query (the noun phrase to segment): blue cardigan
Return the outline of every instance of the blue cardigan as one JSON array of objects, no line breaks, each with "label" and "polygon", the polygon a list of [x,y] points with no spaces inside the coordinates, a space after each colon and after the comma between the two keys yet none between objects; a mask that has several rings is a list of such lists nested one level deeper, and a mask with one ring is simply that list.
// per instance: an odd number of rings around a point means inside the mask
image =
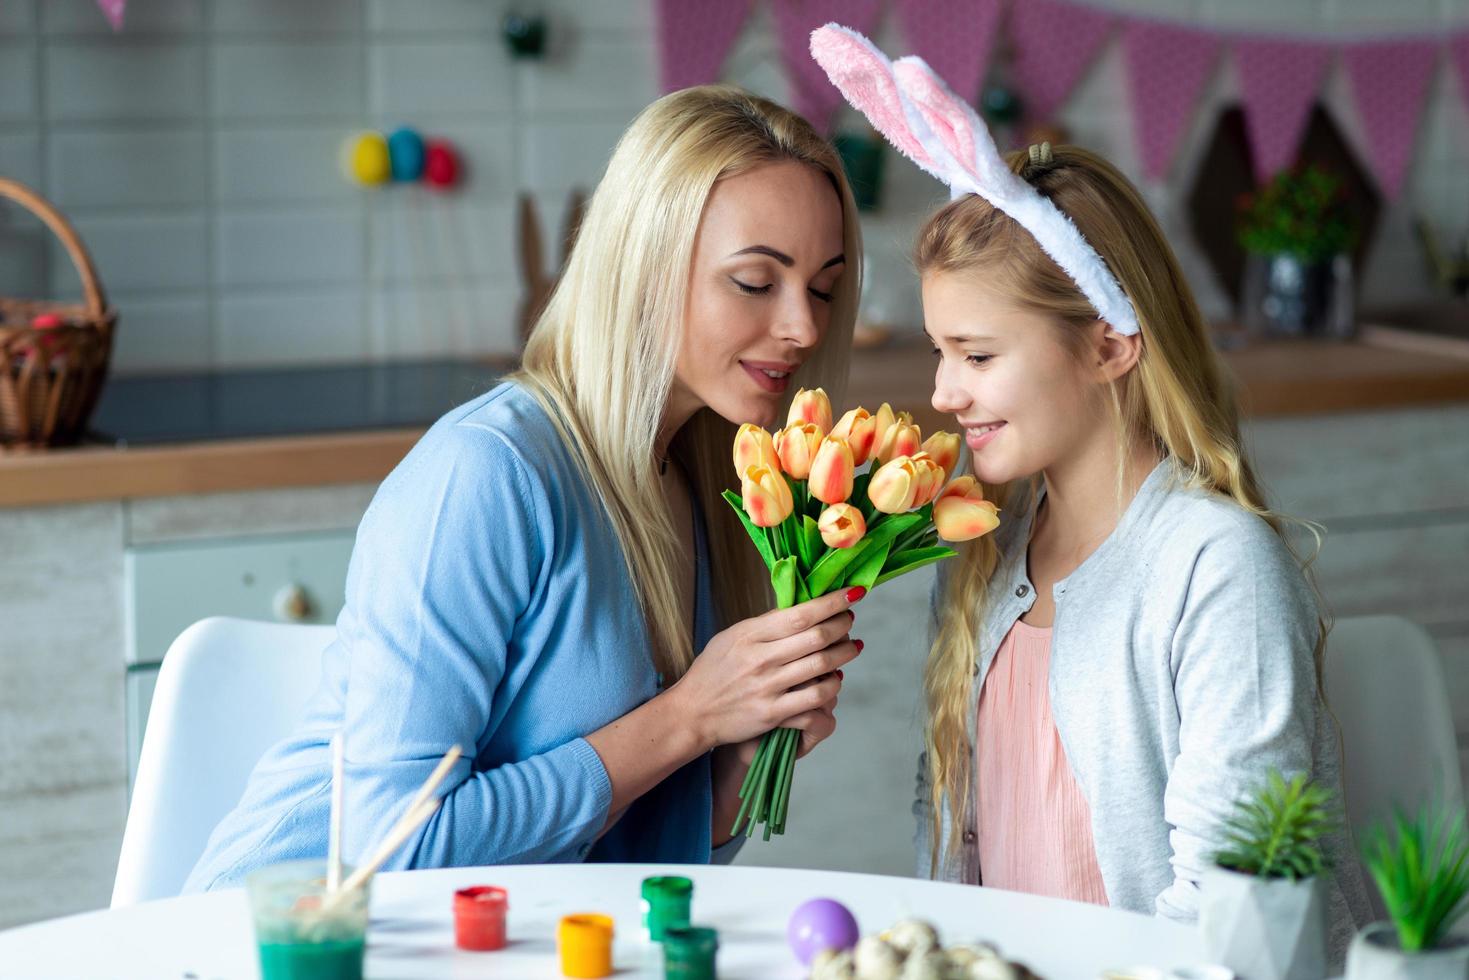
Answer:
[{"label": "blue cardigan", "polygon": [[[241,800],[216,828],[183,890],[190,892],[241,884],[246,872],[278,861],[326,855],[330,788],[329,738],[341,728],[347,734],[345,860],[364,860],[450,745],[460,744],[465,754],[440,789],[444,805],[386,864],[387,869],[575,861],[706,863],[711,860],[711,774],[708,754],[690,762],[632,805],[613,828],[598,840],[608,815],[612,785],[586,736],[655,696],[659,689],[646,629],[617,537],[600,501],[536,399],[513,383],[506,383],[442,417],[382,484],[359,527],[335,641],[324,653],[321,682],[295,732],[267,752],[251,775]],[[696,516],[696,652],[717,630],[703,520]],[[730,860],[741,837],[712,857]]]}]

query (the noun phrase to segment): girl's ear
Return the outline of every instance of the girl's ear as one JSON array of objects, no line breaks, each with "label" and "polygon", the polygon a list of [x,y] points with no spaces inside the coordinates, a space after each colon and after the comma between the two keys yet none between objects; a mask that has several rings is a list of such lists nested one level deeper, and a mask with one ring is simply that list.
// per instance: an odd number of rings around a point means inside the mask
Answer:
[{"label": "girl's ear", "polygon": [[1120,333],[1104,321],[1098,320],[1091,326],[1094,340],[1094,363],[1101,381],[1112,382],[1119,380],[1135,367],[1142,353],[1143,338],[1141,332],[1129,335]]}]

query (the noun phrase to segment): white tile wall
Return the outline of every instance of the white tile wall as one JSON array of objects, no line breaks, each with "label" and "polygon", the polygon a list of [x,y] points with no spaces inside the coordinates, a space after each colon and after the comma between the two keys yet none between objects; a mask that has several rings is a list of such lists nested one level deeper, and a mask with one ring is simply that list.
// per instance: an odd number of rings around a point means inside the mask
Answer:
[{"label": "white tile wall", "polygon": [[121,41],[110,38],[83,41],[59,40],[46,42],[44,75],[46,118],[49,123],[82,122],[109,124],[157,120],[198,119],[204,111],[204,49],[196,41],[186,38],[142,41],[130,38]]},{"label": "white tile wall", "polygon": [[[147,0],[147,2],[129,4],[126,19],[128,34],[193,32],[202,26],[203,0]],[[112,31],[110,23],[98,14],[97,5],[93,0],[45,0],[41,5],[41,24],[47,34],[77,34],[110,35]]]},{"label": "white tile wall", "polygon": [[206,139],[202,126],[170,127],[140,126],[122,130],[55,131],[48,140],[49,199],[63,209],[88,208],[146,208],[151,205],[203,205],[206,200]]},{"label": "white tile wall", "polygon": [[347,43],[333,40],[316,42],[230,42],[213,45],[211,55],[211,113],[220,118],[342,118],[360,114],[365,107],[362,88],[362,61],[361,42]]},{"label": "white tile wall", "polygon": [[[0,173],[36,185],[74,218],[97,257],[105,284],[122,311],[116,364],[127,370],[411,357],[431,352],[470,354],[511,349],[518,280],[514,257],[514,193],[523,188],[538,194],[547,240],[555,240],[569,188],[595,184],[614,143],[634,114],[657,94],[652,0],[538,0],[551,25],[549,58],[528,63],[511,60],[498,31],[511,0],[130,0],[125,32],[114,36],[92,0],[0,0]],[[1437,216],[1461,235],[1469,191],[1469,115],[1448,66],[1435,79],[1404,201],[1388,212],[1364,280],[1369,296],[1385,304],[1409,301],[1431,289],[1410,227],[1413,208]],[[1263,26],[1352,33],[1469,23],[1469,0],[1291,0],[1096,0],[1108,6],[1235,27]],[[459,146],[469,180],[460,193],[441,197],[402,187],[363,192],[342,181],[337,168],[341,141],[365,127],[406,125]],[[915,322],[919,309],[905,260],[914,227],[940,197],[931,181],[891,154],[883,208],[863,220],[873,266],[870,298],[890,316]],[[1120,55],[1115,42],[1104,49],[1062,114],[1076,136],[1137,172]],[[69,262],[11,208],[0,208],[0,289],[19,294],[76,290]],[[764,3],[729,57],[725,77],[782,101],[789,95]],[[1189,241],[1178,208],[1185,181],[1144,189],[1172,234],[1206,310],[1227,314],[1225,295]],[[1358,146],[1362,140],[1344,81],[1334,67],[1326,102]],[[1175,176],[1190,173],[1209,131],[1207,111],[1199,114],[1178,155]],[[1233,100],[1238,86],[1227,67],[1216,74],[1202,102],[1206,108]],[[896,51],[907,44],[890,16],[877,32]]]},{"label": "white tile wall", "polygon": [[310,285],[317,282],[350,283],[360,277],[366,243],[365,224],[360,209],[349,207],[297,208],[280,211],[231,212],[220,215],[215,225],[214,280],[224,286]]},{"label": "white tile wall", "polygon": [[218,301],[216,355],[220,362],[246,367],[281,366],[304,361],[320,363],[362,361],[368,358],[367,332],[362,309],[363,295],[356,289],[289,290],[284,289],[224,293]]},{"label": "white tile wall", "polygon": [[37,109],[35,56],[32,45],[23,40],[13,40],[0,43],[0,120],[26,120],[34,118]]}]

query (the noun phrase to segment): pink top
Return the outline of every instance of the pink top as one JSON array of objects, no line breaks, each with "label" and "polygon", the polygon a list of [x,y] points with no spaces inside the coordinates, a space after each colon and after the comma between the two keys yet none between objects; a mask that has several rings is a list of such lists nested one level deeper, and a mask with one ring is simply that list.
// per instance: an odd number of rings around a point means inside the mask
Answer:
[{"label": "pink top", "polygon": [[1071,771],[1052,715],[1048,686],[1052,629],[1033,627],[1017,620],[999,647],[979,696],[976,748],[976,798],[982,883],[986,886],[1105,905],[1109,902],[1096,858],[1088,805]]}]

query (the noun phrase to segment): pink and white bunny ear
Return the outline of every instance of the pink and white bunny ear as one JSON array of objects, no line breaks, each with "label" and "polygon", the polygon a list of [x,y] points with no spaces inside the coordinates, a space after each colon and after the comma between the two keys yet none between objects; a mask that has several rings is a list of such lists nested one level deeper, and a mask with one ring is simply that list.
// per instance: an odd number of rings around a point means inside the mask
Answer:
[{"label": "pink and white bunny ear", "polygon": [[972,106],[955,95],[923,59],[911,56],[893,63],[862,34],[833,23],[813,31],[810,51],[840,92],[902,153],[950,187],[953,197],[975,192],[1014,219],[1032,235],[1048,255],[1072,278],[1100,315],[1118,332],[1130,335],[1140,332],[1134,308],[1100,256],[1086,241],[1070,218],[1005,164],[986,125]]},{"label": "pink and white bunny ear", "polygon": [[961,189],[977,193],[1021,224],[1082,291],[1100,315],[1118,332],[1128,335],[1140,332],[1133,306],[1098,253],[1088,243],[1074,223],[1055,204],[1008,168],[982,119],[968,102],[956,96],[924,60],[913,55],[897,60],[893,70],[902,97],[916,108],[932,138],[942,146],[944,154],[969,178],[970,185]]},{"label": "pink and white bunny ear", "polygon": [[1024,183],[1005,165],[987,127],[972,106],[956,96],[924,60],[916,56],[906,56],[893,65],[901,96],[906,96],[923,119],[928,129],[952,159],[953,163],[973,181],[968,191],[1003,197],[1024,193]]},{"label": "pink and white bunny ear", "polygon": [[891,62],[872,42],[858,32],[830,22],[812,32],[810,40],[811,54],[849,103],[861,111],[876,129],[884,135],[896,148],[920,167],[946,183],[949,175],[941,171],[924,144],[923,136],[914,131],[912,112],[899,91]]}]

